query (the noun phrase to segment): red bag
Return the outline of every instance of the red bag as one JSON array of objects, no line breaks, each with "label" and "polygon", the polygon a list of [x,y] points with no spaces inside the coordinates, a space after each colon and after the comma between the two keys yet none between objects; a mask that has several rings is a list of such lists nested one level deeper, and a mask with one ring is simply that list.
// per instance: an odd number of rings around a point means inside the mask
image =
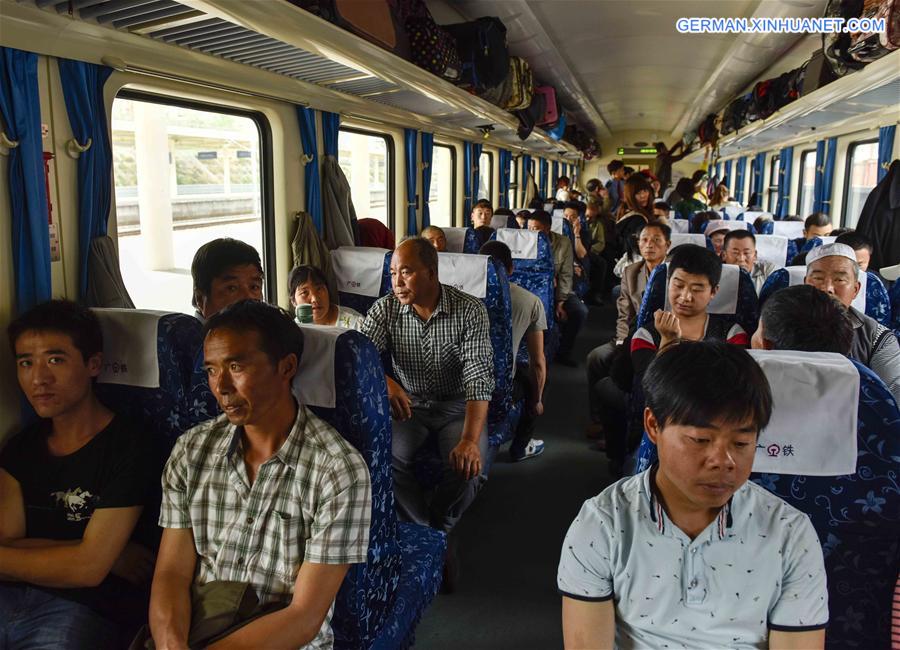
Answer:
[{"label": "red bag", "polygon": [[851,35],[851,44],[847,51],[853,59],[860,62],[866,63],[879,59],[894,50],[900,48],[900,0],[865,0],[864,6],[861,18],[880,19],[885,20],[885,32],[860,32]]}]

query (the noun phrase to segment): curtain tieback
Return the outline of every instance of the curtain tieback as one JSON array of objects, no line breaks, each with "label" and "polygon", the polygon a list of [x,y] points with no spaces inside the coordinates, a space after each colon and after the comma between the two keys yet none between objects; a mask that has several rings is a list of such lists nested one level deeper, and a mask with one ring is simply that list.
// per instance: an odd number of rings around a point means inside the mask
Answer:
[{"label": "curtain tieback", "polygon": [[73,158],[77,158],[92,146],[92,138],[89,137],[84,145],[82,145],[74,138],[70,139],[66,144],[66,150],[68,155]]},{"label": "curtain tieback", "polygon": [[314,161],[315,157],[312,155],[307,154],[301,156],[300,159],[301,164],[304,166]]},{"label": "curtain tieback", "polygon": [[7,149],[13,149],[19,146],[19,141],[10,140],[4,131],[0,131],[0,146],[4,147]]},{"label": "curtain tieback", "polygon": [[416,207],[418,203],[414,202],[407,202],[407,204],[406,204],[408,208],[411,207]]},{"label": "curtain tieback", "polygon": [[420,164],[421,169],[424,171],[424,170],[429,168],[430,167],[430,163],[426,162],[424,162]]}]

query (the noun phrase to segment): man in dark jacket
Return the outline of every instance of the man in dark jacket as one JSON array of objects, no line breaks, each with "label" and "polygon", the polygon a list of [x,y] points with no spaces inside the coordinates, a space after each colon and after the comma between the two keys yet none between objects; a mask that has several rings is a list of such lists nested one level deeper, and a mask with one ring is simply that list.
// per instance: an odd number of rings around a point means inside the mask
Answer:
[{"label": "man in dark jacket", "polygon": [[891,164],[888,173],[869,194],[858,220],[857,231],[866,236],[873,242],[874,247],[869,265],[870,270],[877,271],[882,268],[900,263],[900,201],[900,160],[894,160]]}]

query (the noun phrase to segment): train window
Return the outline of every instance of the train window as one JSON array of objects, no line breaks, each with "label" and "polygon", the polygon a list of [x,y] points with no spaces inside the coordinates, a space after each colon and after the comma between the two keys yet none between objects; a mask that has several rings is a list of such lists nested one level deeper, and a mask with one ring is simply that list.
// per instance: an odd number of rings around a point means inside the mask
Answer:
[{"label": "train window", "polygon": [[478,165],[479,181],[478,199],[484,199],[491,200],[492,192],[493,164],[493,154],[488,152],[483,152],[480,156]]},{"label": "train window", "polygon": [[517,199],[517,194],[519,186],[519,180],[520,158],[515,156],[511,157],[510,164],[511,171],[510,176],[510,183],[508,193],[508,203],[511,208],[516,208],[523,207]]},{"label": "train window", "polygon": [[797,206],[797,214],[804,218],[812,214],[814,201],[815,174],[817,161],[817,154],[815,149],[802,151],[800,162],[799,195]]},{"label": "train window", "polygon": [[770,171],[768,193],[768,211],[774,214],[777,208],[779,192],[780,155],[773,155],[770,161]]},{"label": "train window", "polygon": [[878,155],[878,147],[877,140],[868,140],[849,144],[845,179],[842,224],[846,227],[855,227],[867,197],[877,183]]},{"label": "train window", "polygon": [[199,246],[219,237],[233,237],[254,246],[264,258],[263,191],[263,131],[265,124],[259,116],[123,93],[114,100],[112,111],[113,164],[119,256],[123,280],[137,307],[191,313],[192,279],[189,271],[193,257]]},{"label": "train window", "polygon": [[456,168],[456,151],[452,146],[435,144],[433,150],[433,158],[431,166],[432,173],[429,200],[430,223],[437,226],[446,227],[452,227],[455,210]]},{"label": "train window", "polygon": [[387,135],[357,130],[344,127],[339,130],[338,151],[339,163],[350,185],[353,204],[358,218],[374,218],[392,229],[393,223],[393,194],[392,190],[393,158],[393,140]]}]

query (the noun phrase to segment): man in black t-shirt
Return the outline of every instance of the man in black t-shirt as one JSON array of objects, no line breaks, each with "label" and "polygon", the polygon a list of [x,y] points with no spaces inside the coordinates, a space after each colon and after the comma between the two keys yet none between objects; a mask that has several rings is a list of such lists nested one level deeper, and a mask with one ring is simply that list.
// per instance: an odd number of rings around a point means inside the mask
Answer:
[{"label": "man in black t-shirt", "polygon": [[131,540],[144,506],[149,501],[159,474],[153,475],[156,457],[149,438],[105,407],[94,395],[93,382],[102,368],[102,334],[95,314],[72,302],[57,300],[39,305],[9,325],[8,336],[15,355],[19,385],[40,419],[9,441],[0,455],[0,643],[3,647],[106,648],[116,645],[117,625],[104,614],[134,594],[133,584],[149,581],[153,560],[151,553]]}]

